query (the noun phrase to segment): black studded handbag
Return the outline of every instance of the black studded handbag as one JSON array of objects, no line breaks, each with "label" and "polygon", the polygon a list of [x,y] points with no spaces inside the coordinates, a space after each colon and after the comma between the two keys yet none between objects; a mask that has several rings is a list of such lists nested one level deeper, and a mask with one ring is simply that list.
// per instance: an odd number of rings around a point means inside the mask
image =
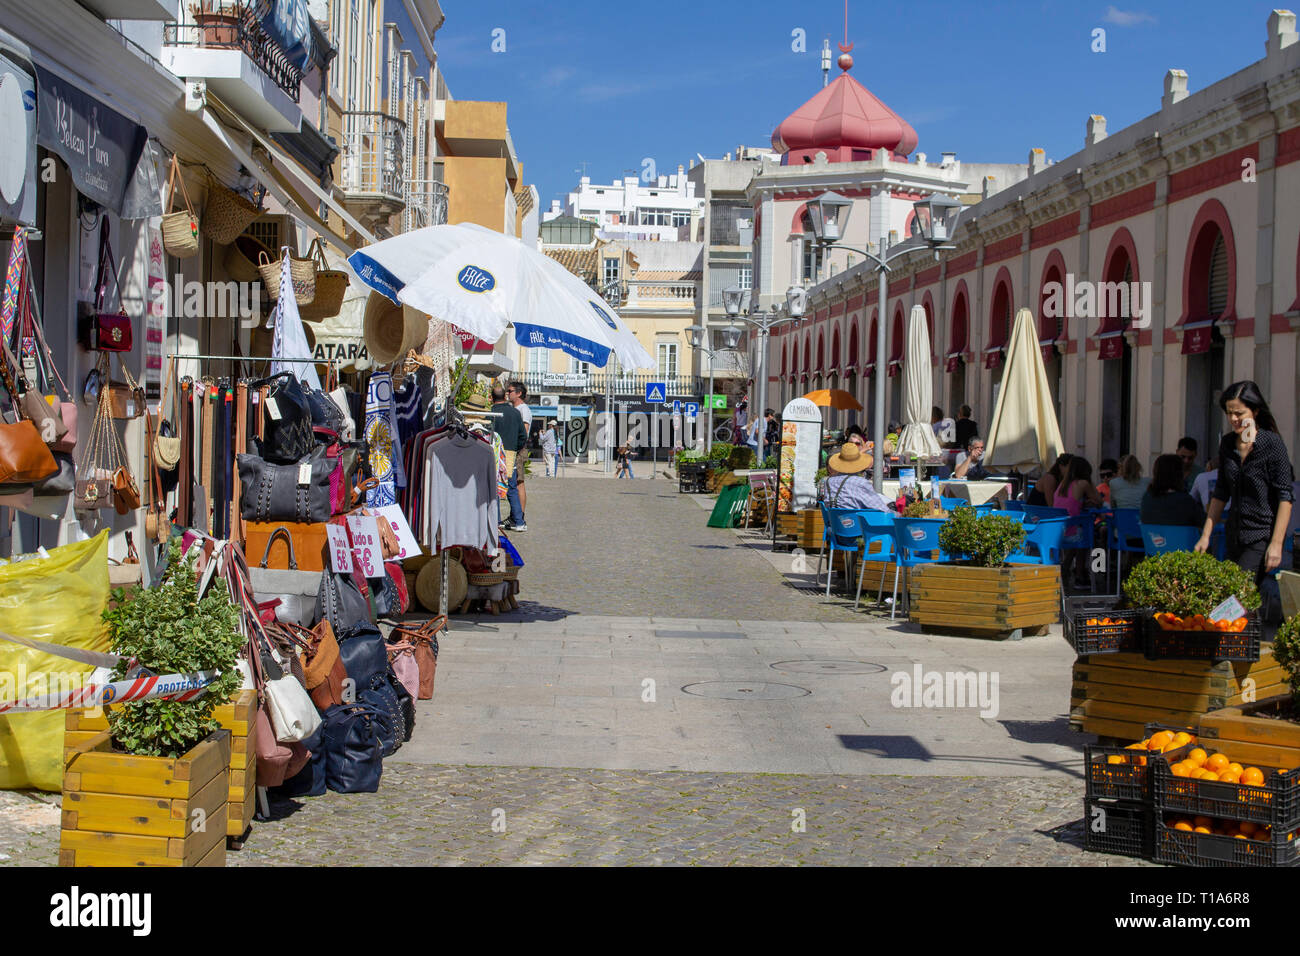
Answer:
[{"label": "black studded handbag", "polygon": [[295,464],[274,464],[255,454],[240,454],[236,456],[241,486],[241,515],[245,520],[258,522],[281,521],[308,523],[326,523],[332,515],[331,477],[338,463],[324,454],[326,449],[318,447],[315,452]]},{"label": "black studded handbag", "polygon": [[293,373],[285,372],[268,378],[263,384],[270,386],[263,404],[264,436],[260,444],[262,456],[271,462],[285,464],[296,462],[311,452],[315,444],[311,407],[305,390]]}]

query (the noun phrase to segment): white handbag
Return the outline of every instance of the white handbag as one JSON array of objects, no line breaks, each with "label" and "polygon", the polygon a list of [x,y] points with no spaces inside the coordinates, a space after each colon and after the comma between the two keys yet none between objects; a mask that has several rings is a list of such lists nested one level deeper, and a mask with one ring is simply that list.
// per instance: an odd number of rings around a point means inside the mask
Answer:
[{"label": "white handbag", "polygon": [[321,720],[315,705],[301,683],[287,671],[287,667],[273,648],[270,657],[283,675],[277,678],[268,672],[264,692],[273,728],[278,742],[285,743],[300,741],[310,737],[320,726]]}]

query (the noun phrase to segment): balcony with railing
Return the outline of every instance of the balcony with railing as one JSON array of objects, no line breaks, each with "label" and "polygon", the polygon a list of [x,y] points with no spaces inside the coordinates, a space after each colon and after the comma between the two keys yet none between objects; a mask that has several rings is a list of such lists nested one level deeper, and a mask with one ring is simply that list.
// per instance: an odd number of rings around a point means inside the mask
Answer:
[{"label": "balcony with railing", "polygon": [[357,111],[343,113],[342,174],[339,184],[344,193],[345,202],[357,215],[379,221],[403,210],[407,201],[404,162],[404,145],[406,126],[402,120],[381,112]]},{"label": "balcony with railing", "polygon": [[298,132],[303,115],[298,105],[303,72],[261,24],[258,5],[209,3],[182,5],[182,20],[163,26],[162,61],[174,75],[188,81],[203,80],[221,99],[257,125],[270,132]]},{"label": "balcony with railing", "polygon": [[429,226],[446,224],[448,212],[449,194],[448,187],[441,182],[434,180],[407,180],[406,185],[406,230]]},{"label": "balcony with railing", "polygon": [[626,298],[624,304],[624,309],[646,309],[656,311],[694,313],[699,283],[693,280],[634,279],[626,281]]}]

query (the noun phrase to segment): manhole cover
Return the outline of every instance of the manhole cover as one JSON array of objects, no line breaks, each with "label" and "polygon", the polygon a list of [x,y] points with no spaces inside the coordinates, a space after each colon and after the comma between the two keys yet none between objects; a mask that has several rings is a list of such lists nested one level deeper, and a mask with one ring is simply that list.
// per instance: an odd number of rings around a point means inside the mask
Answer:
[{"label": "manhole cover", "polygon": [[773,669],[784,672],[804,674],[872,674],[888,671],[887,667],[874,663],[850,660],[794,660],[774,663],[770,665]]},{"label": "manhole cover", "polygon": [[794,685],[760,681],[706,681],[687,685],[682,688],[685,693],[708,698],[732,700],[781,700],[811,695],[810,690]]}]

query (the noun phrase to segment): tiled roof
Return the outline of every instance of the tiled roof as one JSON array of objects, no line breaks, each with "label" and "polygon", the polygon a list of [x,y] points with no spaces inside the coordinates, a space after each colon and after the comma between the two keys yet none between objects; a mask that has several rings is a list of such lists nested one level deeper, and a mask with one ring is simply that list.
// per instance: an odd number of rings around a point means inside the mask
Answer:
[{"label": "tiled roof", "polygon": [[600,247],[591,248],[554,248],[544,249],[545,254],[556,260],[566,269],[586,281],[597,275],[600,265]]},{"label": "tiled roof", "polygon": [[514,197],[516,201],[518,214],[525,217],[534,207],[531,189],[527,186],[520,186],[515,190]]},{"label": "tiled roof", "polygon": [[702,272],[698,271],[683,272],[675,270],[643,270],[636,271],[632,278],[639,281],[694,281],[702,279]]}]

